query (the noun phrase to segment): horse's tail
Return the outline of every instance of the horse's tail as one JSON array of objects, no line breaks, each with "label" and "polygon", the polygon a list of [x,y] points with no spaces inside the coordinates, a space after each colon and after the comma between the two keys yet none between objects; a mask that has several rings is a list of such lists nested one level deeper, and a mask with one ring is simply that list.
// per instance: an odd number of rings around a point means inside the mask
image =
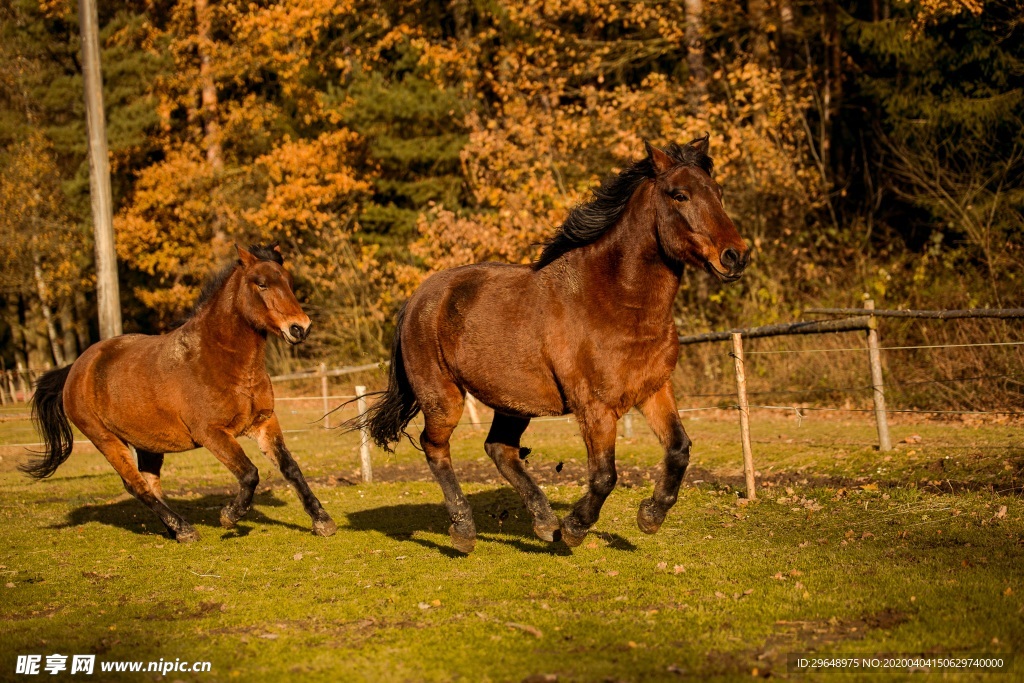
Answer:
[{"label": "horse's tail", "polygon": [[367,429],[372,440],[376,445],[388,452],[393,452],[392,444],[397,443],[404,435],[412,444],[416,443],[406,430],[407,425],[420,411],[419,405],[408,379],[404,365],[401,344],[401,333],[407,307],[403,306],[398,315],[392,345],[387,390],[374,393],[379,399],[361,415],[345,423],[346,430]]},{"label": "horse's tail", "polygon": [[38,380],[32,400],[32,417],[44,440],[45,450],[37,454],[42,456],[33,462],[20,465],[19,469],[37,479],[49,477],[67,460],[73,449],[74,437],[70,423],[65,413],[63,401],[63,391],[71,366],[48,371]]}]

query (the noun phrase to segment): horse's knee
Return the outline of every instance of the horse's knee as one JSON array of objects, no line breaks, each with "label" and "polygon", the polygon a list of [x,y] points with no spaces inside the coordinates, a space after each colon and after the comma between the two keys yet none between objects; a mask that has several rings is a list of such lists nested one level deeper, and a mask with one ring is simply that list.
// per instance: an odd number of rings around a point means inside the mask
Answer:
[{"label": "horse's knee", "polygon": [[260,480],[258,468],[250,463],[249,467],[239,477],[239,483],[241,488],[252,491],[256,488]]},{"label": "horse's knee", "polygon": [[592,494],[605,498],[613,491],[617,481],[617,474],[615,469],[599,471],[591,476],[589,483],[589,489]]}]

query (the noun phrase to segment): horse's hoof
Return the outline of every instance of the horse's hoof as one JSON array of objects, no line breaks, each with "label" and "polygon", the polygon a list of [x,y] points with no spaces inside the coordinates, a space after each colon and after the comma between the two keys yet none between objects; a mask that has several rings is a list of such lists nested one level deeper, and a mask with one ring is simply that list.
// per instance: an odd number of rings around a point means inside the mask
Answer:
[{"label": "horse's hoof", "polygon": [[221,511],[219,520],[222,527],[226,529],[230,529],[234,527],[240,516],[234,515],[232,510],[225,508]]},{"label": "horse's hoof", "polygon": [[570,547],[577,547],[582,543],[588,533],[588,529],[578,526],[571,516],[567,516],[562,522],[560,527],[562,540]]},{"label": "horse's hoof", "polygon": [[337,527],[334,521],[329,517],[324,520],[317,520],[313,522],[312,531],[314,535],[324,537],[329,537],[335,534],[337,530]]},{"label": "horse's hoof", "polygon": [[175,535],[175,538],[178,543],[190,543],[198,541],[200,537],[197,531],[192,526],[182,527]]},{"label": "horse's hoof", "polygon": [[640,530],[647,534],[655,534],[660,528],[665,518],[665,513],[660,512],[652,499],[645,499],[640,505],[637,516],[637,523]]},{"label": "horse's hoof", "polygon": [[561,527],[556,517],[549,520],[538,520],[534,522],[533,529],[536,536],[543,541],[551,543],[556,542],[561,539]]},{"label": "horse's hoof", "polygon": [[458,532],[455,525],[453,524],[449,527],[449,532],[453,545],[460,553],[467,554],[471,553],[474,549],[476,540],[475,534],[471,535],[465,535]]}]

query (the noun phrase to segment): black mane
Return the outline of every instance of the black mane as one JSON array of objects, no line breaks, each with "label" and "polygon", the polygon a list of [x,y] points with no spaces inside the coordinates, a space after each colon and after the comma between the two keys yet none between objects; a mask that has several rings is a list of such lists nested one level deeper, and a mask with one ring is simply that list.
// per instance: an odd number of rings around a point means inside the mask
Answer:
[{"label": "black mane", "polygon": [[[241,264],[240,259],[230,263],[207,279],[203,284],[200,295],[196,301],[186,319],[194,316],[225,284],[237,266]],[[284,260],[280,252],[274,249],[276,243],[269,245],[253,245],[245,250],[262,261],[271,261],[283,266]]]},{"label": "black mane", "polygon": [[[545,267],[567,252],[595,241],[618,222],[631,197],[644,181],[656,175],[651,159],[647,157],[633,163],[616,175],[605,178],[597,189],[593,189],[591,200],[573,207],[565,221],[551,238],[544,242],[541,256],[532,264],[535,271]],[[713,171],[713,162],[709,155],[694,148],[694,143],[706,140],[706,136],[681,146],[673,143],[663,150],[676,164],[698,167],[710,175]]]}]

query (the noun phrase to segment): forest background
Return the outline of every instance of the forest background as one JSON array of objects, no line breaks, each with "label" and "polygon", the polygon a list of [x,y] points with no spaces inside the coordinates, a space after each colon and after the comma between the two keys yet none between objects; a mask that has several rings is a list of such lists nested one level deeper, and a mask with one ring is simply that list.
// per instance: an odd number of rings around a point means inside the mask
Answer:
[{"label": "forest background", "polygon": [[[398,305],[434,270],[485,260],[525,263],[592,186],[642,153],[642,142],[684,142],[707,132],[728,211],[754,249],[754,261],[741,282],[722,286],[699,272],[687,273],[677,304],[677,323],[682,333],[791,320],[811,306],[860,306],[865,293],[881,308],[1017,307],[1024,276],[1024,7],[1013,0],[689,0],[654,2],[559,0],[441,0],[410,2],[351,0],[110,0],[100,3],[101,46],[125,332],[166,332],[186,314],[207,275],[232,257],[232,245],[279,240],[297,279],[298,294],[315,320],[315,335],[297,351],[274,346],[271,369],[384,359]],[[77,6],[72,0],[0,0],[0,356],[6,367],[65,364],[97,338],[88,173]],[[903,378],[952,383],[903,397],[915,406],[973,407],[1021,403],[1021,352],[981,348],[918,362]],[[1020,338],[1012,322],[907,325],[888,327],[886,341],[950,343]],[[793,362],[762,370],[767,384],[808,387],[846,381],[835,355],[823,364]],[[724,372],[721,360],[697,353],[696,380],[713,380]],[[984,384],[957,381],[967,374],[987,377]]]}]

